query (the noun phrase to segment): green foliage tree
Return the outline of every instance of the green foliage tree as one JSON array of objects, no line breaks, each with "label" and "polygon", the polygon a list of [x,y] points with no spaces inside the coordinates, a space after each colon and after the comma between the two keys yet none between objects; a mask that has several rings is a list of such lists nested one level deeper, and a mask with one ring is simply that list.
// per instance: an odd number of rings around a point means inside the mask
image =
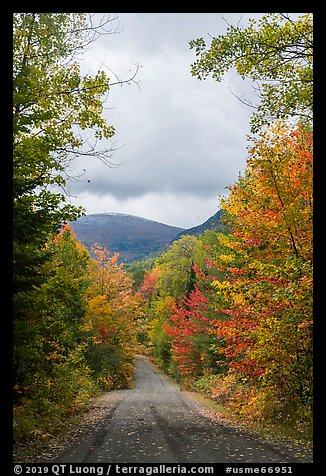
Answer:
[{"label": "green foliage tree", "polygon": [[194,49],[198,58],[192,65],[192,74],[201,80],[210,75],[218,82],[233,67],[242,78],[249,78],[256,82],[261,101],[251,119],[251,131],[256,133],[261,126],[267,124],[276,118],[299,117],[301,121],[311,121],[312,117],[313,97],[313,25],[311,12],[304,14],[293,20],[287,14],[267,13],[260,20],[250,19],[246,28],[238,26],[229,25],[226,34],[213,38],[208,48],[203,38],[190,41],[190,48]]},{"label": "green foliage tree", "polygon": [[204,250],[202,244],[196,237],[189,235],[184,235],[173,243],[170,247],[167,252],[162,255],[157,261],[157,269],[159,273],[157,288],[160,293],[167,293],[177,300],[181,298],[185,293],[189,294],[193,286],[194,282],[193,263],[203,266],[204,260]]},{"label": "green foliage tree", "polygon": [[13,201],[14,225],[13,229],[14,247],[14,277],[17,288],[25,288],[37,281],[39,263],[47,259],[43,246],[51,234],[55,233],[58,224],[65,220],[73,220],[82,213],[82,209],[65,204],[66,197],[64,193],[58,193],[58,187],[63,188],[66,182],[66,172],[70,159],[76,155],[91,153],[82,149],[83,139],[79,131],[92,128],[96,139],[109,138],[114,134],[114,128],[107,124],[102,114],[103,108],[103,96],[109,92],[109,79],[103,71],[99,71],[94,77],[81,75],[79,63],[73,57],[85,48],[85,32],[89,31],[86,14],[48,13],[15,13],[13,17]]},{"label": "green foliage tree", "polygon": [[28,324],[28,315],[33,312],[33,304],[35,286],[39,286],[47,280],[47,268],[43,266],[50,258],[51,249],[45,246],[48,240],[58,232],[58,224],[65,220],[72,220],[82,213],[81,209],[65,203],[66,198],[64,193],[60,193],[53,187],[65,187],[65,172],[72,155],[82,153],[83,140],[79,132],[81,129],[92,128],[98,138],[112,136],[114,129],[107,125],[102,115],[102,98],[109,91],[108,77],[101,70],[93,79],[90,75],[82,77],[79,66],[73,56],[85,47],[85,32],[87,32],[87,18],[85,14],[29,13],[15,13],[13,17],[13,239],[14,319],[22,322],[21,329],[25,328],[25,335],[15,334],[14,339],[24,342],[32,332],[32,328]]},{"label": "green foliage tree", "polygon": [[151,257],[144,260],[126,263],[124,268],[127,274],[133,281],[133,287],[136,292],[142,284],[145,276],[151,270],[155,264],[156,258]]},{"label": "green foliage tree", "polygon": [[174,376],[178,377],[179,373],[174,372],[175,368],[173,364],[171,352],[171,340],[165,331],[164,326],[172,314],[172,307],[175,303],[174,299],[170,296],[160,297],[162,296],[157,296],[149,302],[147,313],[147,318],[149,331],[151,352],[159,366],[166,372],[174,374]]},{"label": "green foliage tree", "polygon": [[66,413],[83,405],[88,397],[94,390],[90,369],[86,365],[83,356],[85,345],[83,338],[82,325],[86,309],[85,292],[88,286],[88,264],[90,257],[88,251],[79,243],[68,227],[66,227],[46,245],[51,257],[43,266],[46,280],[29,293],[30,303],[24,314],[25,319],[15,319],[14,324],[14,338],[13,360],[15,375],[14,398],[14,438],[43,435],[52,430]]}]

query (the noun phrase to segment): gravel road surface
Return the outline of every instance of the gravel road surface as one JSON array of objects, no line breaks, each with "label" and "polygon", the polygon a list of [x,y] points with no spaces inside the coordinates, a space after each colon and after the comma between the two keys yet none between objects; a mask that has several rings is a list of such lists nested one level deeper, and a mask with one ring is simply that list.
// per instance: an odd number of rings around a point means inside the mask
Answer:
[{"label": "gravel road surface", "polygon": [[280,463],[309,462],[313,461],[307,455],[300,457],[294,448],[269,442],[250,433],[212,417],[209,410],[201,403],[190,397],[188,393],[180,391],[177,385],[171,383],[163,376],[144,358],[138,357],[136,361],[135,382],[133,389],[106,393],[97,402],[97,418],[81,430],[70,444],[57,455],[51,462],[56,463],[210,463]]}]

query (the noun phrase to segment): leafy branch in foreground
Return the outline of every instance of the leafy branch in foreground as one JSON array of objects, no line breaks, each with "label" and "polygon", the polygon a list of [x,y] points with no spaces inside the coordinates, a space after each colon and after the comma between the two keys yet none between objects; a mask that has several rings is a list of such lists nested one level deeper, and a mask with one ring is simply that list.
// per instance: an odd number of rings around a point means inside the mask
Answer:
[{"label": "leafy branch in foreground", "polygon": [[247,27],[228,25],[226,34],[213,37],[209,48],[203,38],[190,41],[190,48],[195,50],[197,58],[192,65],[192,74],[201,80],[210,75],[217,81],[221,81],[226,72],[233,69],[243,78],[250,78],[254,83],[261,100],[251,118],[251,132],[256,132],[263,126],[278,118],[295,117],[302,121],[311,122],[313,110],[313,30],[312,13],[307,13],[294,20],[285,14],[269,13],[258,20],[250,19]]}]

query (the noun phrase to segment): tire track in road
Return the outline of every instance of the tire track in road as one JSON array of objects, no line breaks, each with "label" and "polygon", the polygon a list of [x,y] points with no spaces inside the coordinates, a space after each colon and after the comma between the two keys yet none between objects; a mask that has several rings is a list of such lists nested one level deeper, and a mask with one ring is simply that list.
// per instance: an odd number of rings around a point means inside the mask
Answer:
[{"label": "tire track in road", "polygon": [[181,392],[176,384],[171,383],[154,368],[145,358],[136,357],[135,386],[132,390],[115,392],[115,401],[104,415],[102,421],[82,434],[51,462],[73,463],[200,463],[273,463],[311,462],[311,460],[298,458],[290,447],[273,444],[233,426],[221,423],[204,415],[202,404],[189,398],[186,392]]}]

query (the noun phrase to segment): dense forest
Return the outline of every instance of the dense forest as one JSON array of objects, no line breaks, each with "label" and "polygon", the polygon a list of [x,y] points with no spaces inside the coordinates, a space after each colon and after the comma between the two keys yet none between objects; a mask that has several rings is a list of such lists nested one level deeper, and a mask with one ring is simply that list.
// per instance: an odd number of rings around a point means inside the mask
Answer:
[{"label": "dense forest", "polygon": [[[251,117],[251,134],[245,172],[230,188],[229,196],[221,201],[223,216],[219,226],[198,236],[181,235],[160,257],[126,265],[118,264],[118,255],[95,245],[91,256],[65,222],[76,220],[83,210],[67,204],[64,190],[69,162],[86,152],[102,159],[109,156],[106,150],[85,150],[81,132],[93,130],[95,141],[114,136],[114,128],[103,119],[103,98],[110,91],[110,80],[102,70],[94,77],[81,74],[77,56],[96,39],[98,32],[94,22],[90,28],[88,15],[79,13],[15,13],[14,17],[13,162],[13,258],[14,292],[13,301],[14,441],[49,437],[58,431],[62,420],[85,408],[90,398],[102,391],[127,387],[132,379],[134,354],[140,351],[152,356],[158,364],[185,388],[201,391],[239,417],[258,424],[290,426],[299,435],[311,438],[313,393],[312,310],[313,167],[312,139],[312,14],[305,14],[294,20],[283,14],[268,14],[242,28],[230,25],[226,35],[211,39],[209,47],[202,38],[189,42],[197,57],[191,73],[200,80],[210,76],[218,82],[230,68],[257,83],[260,101]],[[108,16],[100,26],[101,30],[112,21]]]}]

